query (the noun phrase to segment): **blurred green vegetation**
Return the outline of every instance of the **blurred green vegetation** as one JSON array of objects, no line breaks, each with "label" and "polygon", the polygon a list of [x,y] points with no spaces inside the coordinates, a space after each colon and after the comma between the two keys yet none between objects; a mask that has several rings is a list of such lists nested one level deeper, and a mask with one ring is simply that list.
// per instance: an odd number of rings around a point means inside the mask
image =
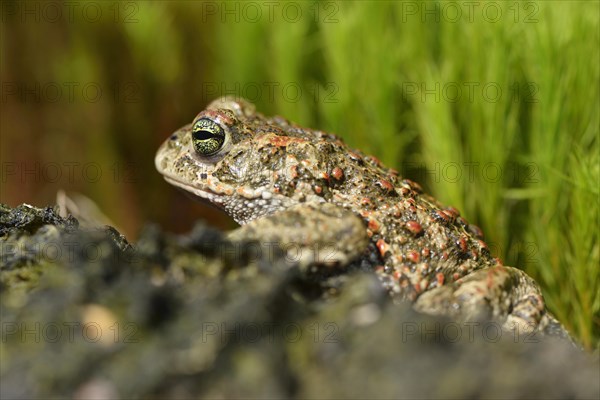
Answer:
[{"label": "blurred green vegetation", "polygon": [[[599,210],[600,3],[563,1],[481,2],[354,1],[344,2],[172,2],[92,2],[100,11],[100,18],[84,2],[69,16],[66,2],[58,19],[42,2],[2,2],[2,91],[2,182],[0,200],[13,206],[24,201],[40,206],[53,203],[56,190],[81,191],[133,239],[144,221],[156,221],[176,232],[188,229],[195,218],[206,218],[223,228],[232,223],[216,211],[190,201],[163,182],[153,168],[154,152],[169,133],[191,120],[211,99],[226,94],[246,96],[264,113],[278,113],[298,123],[337,133],[353,146],[379,157],[383,162],[424,185],[438,200],[457,207],[468,220],[481,226],[493,251],[507,264],[523,268],[541,284],[550,309],[588,348],[600,344],[600,260],[598,242]],[[60,177],[52,175],[54,164],[59,164]]]}]

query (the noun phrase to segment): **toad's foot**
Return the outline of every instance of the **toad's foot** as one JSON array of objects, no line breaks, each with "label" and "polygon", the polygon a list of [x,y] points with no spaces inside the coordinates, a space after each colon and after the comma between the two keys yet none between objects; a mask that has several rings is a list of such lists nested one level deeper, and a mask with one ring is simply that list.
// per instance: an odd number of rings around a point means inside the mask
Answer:
[{"label": "toad's foot", "polygon": [[543,297],[539,288],[535,281],[519,269],[502,266],[491,267],[476,271],[455,282],[434,289],[424,293],[415,301],[414,308],[418,311],[430,314],[450,316],[462,320],[471,320],[492,319],[503,322],[503,328],[520,332],[529,332],[540,331],[560,336],[568,336],[567,332],[554,317],[546,311]]},{"label": "toad's foot", "polygon": [[321,267],[344,267],[352,260],[358,258],[366,250],[368,243],[368,238],[363,220],[350,211],[331,203],[302,203],[264,217],[249,222],[229,234],[229,239],[233,241],[258,241],[262,246],[271,248],[277,246],[285,252],[287,261],[298,264],[302,267],[312,266]]}]

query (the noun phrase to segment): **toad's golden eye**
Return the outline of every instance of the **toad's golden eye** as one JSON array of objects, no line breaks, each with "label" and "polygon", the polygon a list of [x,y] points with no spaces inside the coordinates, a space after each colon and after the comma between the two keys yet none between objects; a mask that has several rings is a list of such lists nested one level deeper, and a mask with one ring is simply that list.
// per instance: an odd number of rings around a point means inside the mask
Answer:
[{"label": "toad's golden eye", "polygon": [[199,156],[210,156],[216,154],[223,146],[225,139],[225,133],[223,128],[218,124],[212,120],[207,118],[202,118],[194,122],[192,129],[192,142],[194,149]]}]

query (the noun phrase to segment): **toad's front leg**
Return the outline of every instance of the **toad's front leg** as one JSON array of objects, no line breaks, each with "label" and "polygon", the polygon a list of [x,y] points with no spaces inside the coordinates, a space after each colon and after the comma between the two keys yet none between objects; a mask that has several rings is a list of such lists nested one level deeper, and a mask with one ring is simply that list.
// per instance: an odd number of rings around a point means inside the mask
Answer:
[{"label": "toad's front leg", "polygon": [[312,266],[338,267],[346,265],[363,254],[368,244],[368,238],[363,220],[350,211],[331,203],[301,203],[270,215],[259,218],[243,225],[229,234],[230,241],[257,241],[266,246],[276,246],[282,249],[287,254],[286,259],[303,267]]}]

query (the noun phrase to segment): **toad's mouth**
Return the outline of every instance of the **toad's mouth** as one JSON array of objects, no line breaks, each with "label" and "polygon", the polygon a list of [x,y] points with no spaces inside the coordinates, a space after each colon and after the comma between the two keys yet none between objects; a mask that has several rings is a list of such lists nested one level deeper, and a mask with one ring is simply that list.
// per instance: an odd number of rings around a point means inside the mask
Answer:
[{"label": "toad's mouth", "polygon": [[201,200],[207,201],[214,204],[218,205],[222,204],[221,198],[223,195],[216,192],[207,187],[200,188],[189,184],[178,179],[167,175],[163,175],[164,179],[169,183],[174,186],[182,190],[187,194],[191,195],[195,198]]}]

